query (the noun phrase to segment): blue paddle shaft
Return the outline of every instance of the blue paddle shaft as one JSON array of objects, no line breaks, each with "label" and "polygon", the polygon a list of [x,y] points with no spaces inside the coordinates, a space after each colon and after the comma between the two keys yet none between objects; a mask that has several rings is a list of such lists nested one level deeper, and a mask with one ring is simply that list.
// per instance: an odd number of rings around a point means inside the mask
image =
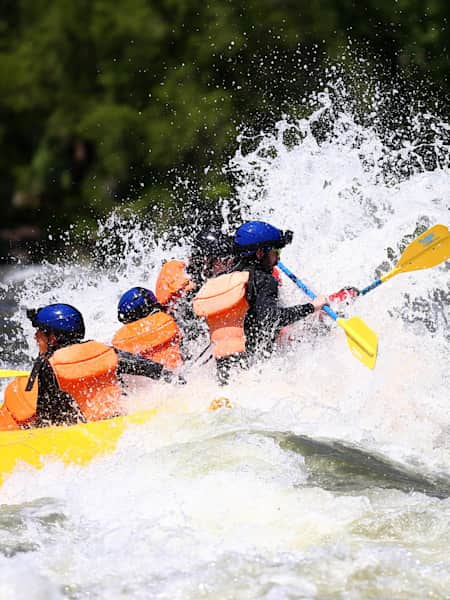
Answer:
[{"label": "blue paddle shaft", "polygon": [[[318,296],[311,290],[297,277],[282,263],[278,260],[277,267],[282,271],[300,288],[311,298],[314,299]],[[328,305],[324,305],[322,309],[332,318],[336,321],[339,317]]]},{"label": "blue paddle shaft", "polygon": [[359,295],[364,295],[370,291],[374,289],[383,283],[381,279],[376,279],[375,281],[365,288],[359,292]]}]

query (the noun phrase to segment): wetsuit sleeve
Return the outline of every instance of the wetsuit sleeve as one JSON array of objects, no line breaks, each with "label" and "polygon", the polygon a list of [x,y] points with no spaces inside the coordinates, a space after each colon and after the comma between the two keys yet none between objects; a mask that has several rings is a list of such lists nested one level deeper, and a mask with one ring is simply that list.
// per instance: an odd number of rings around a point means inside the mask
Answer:
[{"label": "wetsuit sleeve", "polygon": [[166,376],[169,372],[159,363],[154,362],[141,356],[132,353],[121,351],[115,349],[119,359],[117,370],[118,375],[123,374],[145,376],[154,379],[159,379]]},{"label": "wetsuit sleeve", "polygon": [[73,397],[60,389],[54,372],[48,360],[43,360],[40,366],[38,377],[38,393],[35,422],[34,420],[34,426],[41,427],[53,425],[74,424],[80,422],[85,422],[85,418]]},{"label": "wetsuit sleeve", "polygon": [[255,273],[254,313],[257,321],[269,327],[272,326],[283,327],[291,324],[313,313],[314,313],[314,306],[310,303],[288,307],[280,307],[278,297],[278,282],[271,274],[261,273]]}]

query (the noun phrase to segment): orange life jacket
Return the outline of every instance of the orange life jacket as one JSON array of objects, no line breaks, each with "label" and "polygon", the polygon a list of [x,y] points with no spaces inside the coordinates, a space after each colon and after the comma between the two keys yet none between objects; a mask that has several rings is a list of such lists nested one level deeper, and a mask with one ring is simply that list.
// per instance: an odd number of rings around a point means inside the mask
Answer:
[{"label": "orange life jacket", "polygon": [[181,335],[179,328],[173,317],[161,311],[155,313],[131,323],[126,324],[119,329],[114,336],[112,342],[117,349],[134,353],[162,364],[169,369],[173,369],[181,365],[182,361],[180,350],[179,342]]},{"label": "orange life jacket", "polygon": [[210,333],[210,337],[213,347],[213,354],[215,358],[222,358],[235,354],[245,352],[245,345],[244,320],[249,307],[246,295],[249,276],[249,272],[234,272],[229,274],[224,274],[208,280],[202,287],[194,299],[193,304],[194,311],[197,316],[206,318]]},{"label": "orange life jacket", "polygon": [[[120,403],[121,389],[117,380],[116,371],[118,364],[118,358],[113,349],[99,342],[90,341],[73,345],[57,350],[50,359],[50,363],[55,373],[60,389],[70,394],[78,404],[87,421],[93,421],[117,416],[123,411]],[[0,409],[0,430],[11,429],[19,429],[33,418],[36,412],[38,392],[38,382],[36,378],[31,391],[24,391],[29,379],[25,377],[19,377],[9,383],[5,390],[4,402]]]},{"label": "orange life jacket", "polygon": [[155,291],[156,296],[159,303],[165,306],[174,302],[181,297],[185,293],[194,289],[194,285],[191,279],[186,272],[186,264],[180,260],[172,260],[165,263],[162,267],[157,279]]},{"label": "orange life jacket", "polygon": [[38,391],[38,386],[37,379],[34,383],[30,392],[24,391],[28,381],[28,377],[18,377],[10,382],[7,386],[4,393],[4,402],[0,409],[0,430],[20,429],[22,425],[27,424],[34,416],[36,411]]},{"label": "orange life jacket", "polygon": [[121,389],[117,379],[118,356],[114,350],[105,344],[95,341],[88,341],[61,348],[54,353],[50,359],[50,363],[55,373],[60,389],[70,394],[76,401],[87,421],[93,421],[113,417],[123,412],[120,401],[121,395]]}]

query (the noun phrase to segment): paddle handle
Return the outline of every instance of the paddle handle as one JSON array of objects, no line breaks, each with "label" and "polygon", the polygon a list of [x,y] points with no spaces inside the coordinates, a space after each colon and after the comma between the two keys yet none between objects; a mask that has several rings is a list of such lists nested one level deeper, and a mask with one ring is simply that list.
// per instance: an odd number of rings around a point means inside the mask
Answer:
[{"label": "paddle handle", "polygon": [[[312,299],[314,299],[318,296],[310,289],[297,277],[282,263],[278,260],[277,267],[282,271],[300,288]],[[339,317],[328,305],[324,305],[322,309],[325,312],[333,319],[336,321]]]},{"label": "paddle handle", "polygon": [[359,295],[364,295],[366,294],[377,287],[383,283],[384,282],[380,279],[376,279],[375,281],[366,287],[364,289],[360,290]]},{"label": "paddle handle", "polygon": [[386,281],[390,279],[396,275],[400,272],[397,266],[387,273],[383,275],[368,286],[359,292],[359,295],[364,295],[370,291],[374,289]]},{"label": "paddle handle", "polygon": [[27,377],[30,375],[30,371],[25,371],[9,369],[0,369],[0,378],[8,378],[23,377]]}]

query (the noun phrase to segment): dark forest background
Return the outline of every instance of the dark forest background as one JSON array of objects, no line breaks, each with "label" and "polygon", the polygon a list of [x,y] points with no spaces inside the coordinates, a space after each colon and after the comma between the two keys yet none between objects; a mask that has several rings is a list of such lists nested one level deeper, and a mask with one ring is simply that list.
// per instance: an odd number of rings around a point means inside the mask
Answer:
[{"label": "dark forest background", "polygon": [[[321,87],[320,74],[334,59],[352,70],[352,56],[363,57],[389,85],[400,76],[409,92],[425,87],[431,96],[445,100],[450,96],[449,0],[243,0],[239,2],[221,0],[0,0],[0,191],[2,214],[0,225],[0,254],[5,261],[27,244],[45,239],[47,249],[54,250],[60,234],[70,228],[81,236],[95,229],[96,221],[117,207],[133,208],[157,230],[185,217],[189,201],[208,210],[221,198],[232,194],[233,184],[223,166],[236,149],[236,136],[242,124],[257,131],[277,120],[284,111],[294,115],[302,98]],[[176,182],[188,178],[192,183],[188,190]]]}]

